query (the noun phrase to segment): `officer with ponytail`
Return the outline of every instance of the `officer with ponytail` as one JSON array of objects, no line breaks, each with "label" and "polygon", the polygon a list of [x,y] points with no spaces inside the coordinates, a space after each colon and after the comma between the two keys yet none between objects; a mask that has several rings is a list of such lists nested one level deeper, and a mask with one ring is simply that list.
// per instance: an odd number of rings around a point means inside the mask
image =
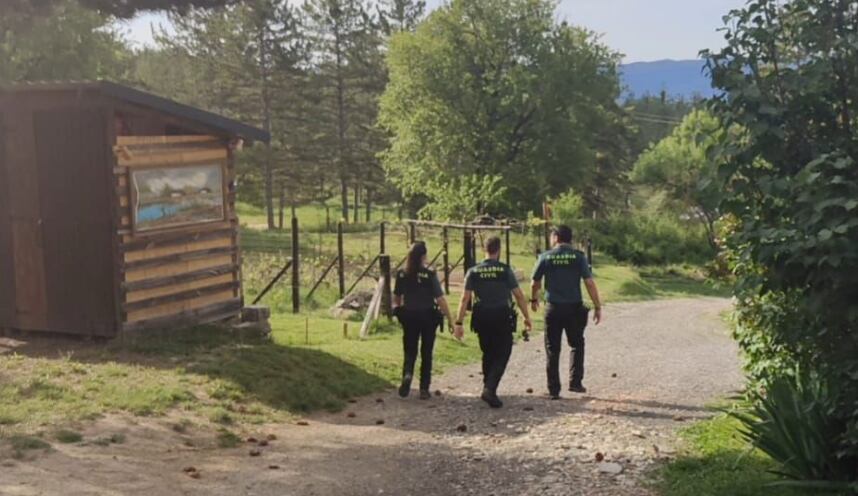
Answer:
[{"label": "officer with ponytail", "polygon": [[415,242],[408,252],[405,268],[397,273],[394,290],[394,312],[403,328],[404,363],[399,395],[405,399],[410,393],[418,351],[421,357],[420,379],[419,384],[421,400],[431,399],[430,391],[433,353],[437,328],[443,324],[443,316],[452,325],[453,319],[436,273],[427,267],[427,248],[424,242]]}]

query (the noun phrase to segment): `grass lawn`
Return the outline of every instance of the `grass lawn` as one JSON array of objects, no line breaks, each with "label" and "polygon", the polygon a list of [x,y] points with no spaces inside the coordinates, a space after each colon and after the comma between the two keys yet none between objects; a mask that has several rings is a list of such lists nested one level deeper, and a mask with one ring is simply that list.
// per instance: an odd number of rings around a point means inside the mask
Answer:
[{"label": "grass lawn", "polygon": [[[343,321],[331,317],[329,309],[337,297],[335,274],[330,275],[310,301],[305,300],[310,287],[335,255],[335,236],[325,232],[302,233],[301,249],[302,314],[292,315],[287,276],[262,302],[273,309],[271,340],[241,338],[222,328],[212,326],[122,339],[102,344],[60,339],[34,339],[4,351],[0,342],[0,438],[15,439],[15,449],[40,449],[43,443],[25,441],[27,435],[50,442],[76,442],[74,425],[112,412],[141,416],[179,416],[183,422],[209,426],[229,440],[232,432],[263,422],[286,421],[305,412],[342,409],[349,398],[365,395],[386,388],[397,381],[402,361],[401,332],[397,325],[381,320],[368,340],[357,339],[360,321],[348,321],[348,337],[343,336]],[[609,316],[611,302],[703,295],[725,295],[710,285],[691,267],[640,269],[616,263],[598,254],[595,269]],[[243,270],[246,301],[250,302],[283,266],[290,251],[291,235],[287,232],[263,232],[244,227],[245,241],[250,234],[250,246],[245,246]],[[351,285],[379,248],[376,228],[346,234],[347,284]],[[436,343],[436,371],[479,359],[477,339],[470,334],[462,344],[443,334]],[[526,279],[535,260],[533,250],[534,239],[518,234],[512,236],[512,265]],[[396,264],[407,250],[404,228],[390,225],[387,248]],[[419,235],[428,242],[433,255],[441,249],[439,233],[428,230]],[[451,263],[461,254],[461,238],[451,238]],[[460,296],[454,292],[449,299],[454,311]],[[368,279],[357,286],[366,290],[374,284]],[[254,250],[263,239],[268,250]],[[461,281],[461,267],[451,279]]]},{"label": "grass lawn", "polygon": [[676,459],[662,468],[657,475],[656,487],[663,496],[758,496],[767,495],[790,496],[808,496],[816,493],[781,487],[773,487],[768,484],[782,480],[770,472],[777,469],[775,462],[759,451],[749,447],[739,436],[739,423],[724,413],[711,419],[698,423],[682,432],[684,447]]}]

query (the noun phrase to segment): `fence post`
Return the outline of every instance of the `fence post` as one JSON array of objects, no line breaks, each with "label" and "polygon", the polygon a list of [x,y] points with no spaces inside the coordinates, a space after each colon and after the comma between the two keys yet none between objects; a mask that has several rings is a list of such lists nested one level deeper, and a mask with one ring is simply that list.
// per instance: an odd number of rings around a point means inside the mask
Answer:
[{"label": "fence post", "polygon": [[463,230],[464,246],[464,260],[463,262],[464,272],[466,275],[468,271],[474,264],[473,250],[474,246],[473,241],[474,241],[473,232],[467,229]]},{"label": "fence post", "polygon": [[300,265],[299,260],[300,256],[299,235],[299,223],[298,218],[293,216],[291,221],[292,257],[292,301],[293,313],[298,314],[300,311]]},{"label": "fence post", "polygon": [[591,271],[594,264],[593,259],[592,242],[592,238],[588,237],[587,242],[587,258]]},{"label": "fence post", "polygon": [[506,252],[506,264],[511,266],[511,255],[510,242],[511,238],[510,234],[511,228],[505,230],[504,237],[505,235],[505,243],[504,241]]},{"label": "fence post", "polygon": [[443,255],[443,264],[444,286],[444,290],[446,295],[450,295],[450,287],[449,282],[450,276],[449,253],[449,243],[448,228],[444,227],[442,231]]},{"label": "fence post", "polygon": [[549,206],[547,202],[544,202],[543,205],[544,227],[544,245],[546,251],[550,249],[550,223]]},{"label": "fence post", "polygon": [[382,254],[379,258],[379,265],[381,273],[381,276],[384,280],[381,299],[381,308],[382,312],[386,317],[391,318],[393,314],[392,309],[391,284],[391,262],[390,255]]},{"label": "fence post", "polygon": [[386,251],[386,247],[385,238],[386,232],[385,223],[383,220],[380,224],[380,249],[379,253],[383,255]]},{"label": "fence post", "polygon": [[339,221],[337,225],[337,239],[338,261],[338,274],[339,292],[340,298],[345,298],[345,263],[344,258],[343,235],[343,222]]}]

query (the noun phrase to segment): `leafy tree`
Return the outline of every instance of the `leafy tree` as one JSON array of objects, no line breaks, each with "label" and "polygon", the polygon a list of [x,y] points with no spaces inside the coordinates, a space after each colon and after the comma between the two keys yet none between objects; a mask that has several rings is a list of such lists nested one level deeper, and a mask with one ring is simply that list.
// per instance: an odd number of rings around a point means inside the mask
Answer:
[{"label": "leafy tree", "polygon": [[317,115],[325,124],[328,147],[320,158],[336,171],[342,205],[342,219],[349,221],[349,185],[354,182],[355,210],[360,202],[360,194],[367,179],[373,180],[373,170],[378,168],[376,154],[382,146],[383,137],[375,127],[378,99],[385,82],[382,60],[380,30],[377,21],[359,0],[308,0],[303,7],[306,23],[306,32],[312,47],[314,82],[319,89]]},{"label": "leafy tree", "polygon": [[377,6],[379,21],[382,29],[387,36],[397,33],[414,31],[423,18],[426,8],[426,2],[423,0],[381,0]]},{"label": "leafy tree", "polygon": [[[80,4],[86,8],[98,11],[103,14],[124,17],[131,17],[139,11],[170,10],[185,12],[191,7],[206,8],[218,7],[238,1],[236,0],[80,0]],[[15,16],[20,20],[29,19],[35,17],[51,15],[53,7],[64,4],[66,0],[3,0],[0,4],[0,17]]]},{"label": "leafy tree", "polygon": [[697,110],[688,115],[676,129],[666,138],[657,144],[652,146],[639,157],[632,172],[632,179],[639,184],[645,184],[667,193],[673,206],[678,206],[681,211],[688,212],[701,221],[707,232],[711,247],[716,248],[715,222],[719,216],[719,205],[723,197],[722,188],[718,180],[718,165],[709,154],[709,149],[726,138],[726,132],[718,119],[703,110]]},{"label": "leafy tree", "polygon": [[[729,243],[738,278],[738,337],[750,360],[749,369],[757,379],[771,379],[801,371],[819,376],[834,406],[825,412],[839,421],[838,454],[851,469],[841,473],[820,461],[816,477],[839,481],[858,478],[858,277],[858,90],[858,8],[853,0],[754,0],[728,16],[727,45],[721,52],[706,54],[714,85],[724,93],[712,104],[716,115],[726,126],[741,126],[748,134],[721,147],[728,190],[723,207],[733,220]],[[803,454],[789,453],[793,461]]]},{"label": "leafy tree", "polygon": [[537,209],[542,199],[574,187],[586,196],[591,193],[600,150],[611,164],[624,170],[628,163],[621,149],[612,157],[598,140],[601,133],[624,126],[622,114],[615,102],[619,92],[616,69],[618,57],[587,31],[554,22],[554,2],[539,0],[455,0],[433,12],[413,33],[401,33],[392,38],[387,60],[391,79],[381,102],[380,124],[393,136],[390,148],[383,155],[383,162],[390,178],[407,199],[424,194],[432,204],[447,198],[446,187],[455,190],[462,177],[486,177],[488,181],[503,180],[504,195],[491,203],[478,202],[468,215],[499,210],[518,213]]},{"label": "leafy tree", "polygon": [[683,98],[672,98],[664,91],[659,95],[645,95],[637,97],[631,94],[624,102],[623,106],[632,117],[636,126],[632,147],[632,156],[638,156],[649,147],[667,137],[674,130],[684,117],[696,107],[700,106],[701,102],[687,100]]},{"label": "leafy tree", "polygon": [[[240,168],[244,185],[261,184],[269,229],[275,228],[275,200],[278,178],[285,179],[285,171],[303,169],[287,167],[294,154],[287,153],[303,139],[293,125],[301,116],[296,114],[294,95],[298,93],[295,88],[302,76],[299,66],[308,59],[296,11],[286,2],[278,0],[252,0],[240,5],[218,10],[195,10],[184,16],[172,15],[171,20],[175,27],[175,34],[158,36],[157,41],[165,52],[190,65],[190,71],[182,71],[181,76],[193,78],[174,94],[185,95],[190,99],[204,99],[203,106],[258,125],[272,133],[272,143],[263,149],[255,150],[246,157],[250,169]],[[171,79],[162,79],[157,73],[149,74],[148,83],[160,88]],[[167,69],[168,75],[177,69]],[[279,193],[285,195],[285,186]]]},{"label": "leafy tree", "polygon": [[107,78],[117,80],[123,79],[129,67],[129,54],[119,33],[111,28],[109,18],[81,7],[73,0],[66,0],[57,3],[41,17],[28,24],[21,24],[18,15],[0,15],[0,72],[0,82],[5,82]]}]

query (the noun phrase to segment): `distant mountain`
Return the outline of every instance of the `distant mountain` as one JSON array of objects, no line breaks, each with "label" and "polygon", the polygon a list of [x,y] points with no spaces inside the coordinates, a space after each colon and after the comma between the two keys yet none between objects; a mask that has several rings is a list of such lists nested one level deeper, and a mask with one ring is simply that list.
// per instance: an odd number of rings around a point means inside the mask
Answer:
[{"label": "distant mountain", "polygon": [[704,60],[663,60],[662,61],[629,63],[621,66],[622,79],[624,86],[624,96],[631,94],[642,96],[647,94],[658,95],[663,89],[670,96],[675,98],[682,97],[689,99],[696,97],[708,97],[714,95],[709,80],[704,71]]}]

